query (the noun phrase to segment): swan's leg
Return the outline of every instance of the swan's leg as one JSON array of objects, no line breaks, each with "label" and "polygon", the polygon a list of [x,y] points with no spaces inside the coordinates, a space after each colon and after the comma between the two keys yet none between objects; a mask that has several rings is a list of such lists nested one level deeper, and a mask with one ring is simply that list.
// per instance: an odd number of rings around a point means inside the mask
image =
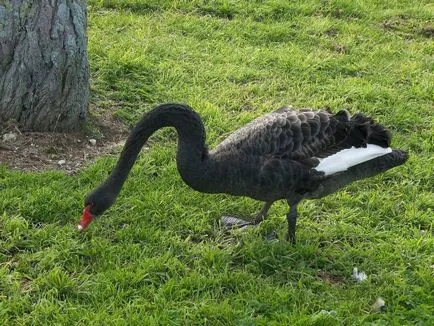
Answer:
[{"label": "swan's leg", "polygon": [[260,223],[264,220],[266,219],[267,215],[268,212],[273,203],[274,202],[265,202],[264,206],[262,208],[258,213],[255,218],[254,224],[256,225]]},{"label": "swan's leg", "polygon": [[288,203],[290,206],[290,210],[287,215],[288,229],[287,240],[294,244],[296,243],[296,228],[297,214],[298,216],[297,209],[297,203],[292,205]]}]

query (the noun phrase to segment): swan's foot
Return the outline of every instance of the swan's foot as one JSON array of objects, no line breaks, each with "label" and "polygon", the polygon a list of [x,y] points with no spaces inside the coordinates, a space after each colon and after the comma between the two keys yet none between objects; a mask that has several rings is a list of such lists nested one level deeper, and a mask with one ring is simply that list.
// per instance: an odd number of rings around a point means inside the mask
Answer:
[{"label": "swan's foot", "polygon": [[225,228],[229,229],[238,228],[243,230],[254,226],[253,223],[250,222],[236,217],[228,216],[222,216],[221,219],[221,223]]},{"label": "swan's foot", "polygon": [[[222,225],[226,228],[229,229],[233,229],[237,228],[243,231],[249,228],[253,228],[258,226],[257,225],[239,218],[230,216],[222,216],[221,221]],[[264,237],[264,240],[271,241],[277,240],[277,234],[274,230],[268,234],[268,235]]]},{"label": "swan's foot", "polygon": [[266,218],[268,211],[272,205],[274,203],[272,202],[265,202],[264,206],[261,209],[256,216],[254,222],[247,221],[236,217],[228,216],[222,216],[221,221],[222,225],[229,229],[232,228],[238,228],[242,229],[259,224],[261,222]]}]

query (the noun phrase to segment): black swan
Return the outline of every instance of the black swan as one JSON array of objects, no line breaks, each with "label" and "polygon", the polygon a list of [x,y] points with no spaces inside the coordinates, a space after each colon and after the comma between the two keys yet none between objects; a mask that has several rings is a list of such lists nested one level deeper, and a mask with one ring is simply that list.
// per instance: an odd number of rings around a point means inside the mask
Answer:
[{"label": "black swan", "polygon": [[319,198],[334,192],[353,181],[372,176],[404,163],[407,159],[407,154],[400,150],[393,150],[389,147],[391,138],[390,132],[370,118],[358,113],[351,117],[346,110],[333,114],[327,110],[314,111],[309,109],[294,110],[288,106],[254,120],[232,134],[213,150],[208,151],[205,142],[206,138],[204,126],[199,115],[190,106],[179,104],[165,104],[158,106],[142,117],[128,137],[116,166],[106,180],[85,198],[85,205],[78,229],[84,231],[95,216],[100,215],[114,203],[142,147],[155,131],[164,127],[174,127],[178,132],[177,167],[182,178],[191,188],[204,193],[225,193],[238,196],[247,196],[265,203],[255,219],[255,224],[261,223],[274,201],[285,199],[290,207],[287,217],[288,225],[288,239],[294,243],[297,217],[297,205],[302,199]]}]

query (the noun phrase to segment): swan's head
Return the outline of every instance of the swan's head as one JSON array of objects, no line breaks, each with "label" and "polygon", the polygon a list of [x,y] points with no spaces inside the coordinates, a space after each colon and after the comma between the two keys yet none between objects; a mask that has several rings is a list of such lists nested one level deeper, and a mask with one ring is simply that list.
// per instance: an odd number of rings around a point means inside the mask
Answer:
[{"label": "swan's head", "polygon": [[108,209],[113,203],[115,201],[116,195],[104,187],[100,187],[93,192],[89,194],[85,200],[84,208],[82,214],[80,221],[77,227],[77,229],[81,231],[85,230],[94,219]]}]

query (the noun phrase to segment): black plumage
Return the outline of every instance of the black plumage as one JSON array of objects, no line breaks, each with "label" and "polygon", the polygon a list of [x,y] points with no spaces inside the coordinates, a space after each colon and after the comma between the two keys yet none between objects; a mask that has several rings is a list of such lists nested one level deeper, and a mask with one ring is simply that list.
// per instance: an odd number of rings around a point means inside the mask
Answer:
[{"label": "black plumage", "polygon": [[354,166],[345,171],[328,176],[314,168],[319,164],[319,159],[351,147],[365,147],[368,143],[387,148],[390,144],[390,133],[382,126],[361,114],[357,114],[352,117],[344,110],[334,114],[326,110],[294,110],[287,106],[252,121],[232,134],[214,149],[209,152],[205,143],[206,138],[204,126],[198,114],[188,106],[179,104],[163,104],[145,114],[130,134],[115,168],[105,182],[87,197],[85,204],[93,215],[99,215],[112,205],[122,186],[143,145],[156,130],[165,127],[174,127],[178,133],[177,167],[183,180],[192,188],[204,193],[225,193],[238,196],[246,196],[266,203],[255,219],[256,224],[264,219],[273,202],[284,198],[291,207],[288,217],[288,236],[291,241],[295,241],[295,229],[297,214],[296,206],[302,199],[317,198],[327,195],[356,180],[377,174],[405,162],[407,158],[406,153],[398,150]]}]

